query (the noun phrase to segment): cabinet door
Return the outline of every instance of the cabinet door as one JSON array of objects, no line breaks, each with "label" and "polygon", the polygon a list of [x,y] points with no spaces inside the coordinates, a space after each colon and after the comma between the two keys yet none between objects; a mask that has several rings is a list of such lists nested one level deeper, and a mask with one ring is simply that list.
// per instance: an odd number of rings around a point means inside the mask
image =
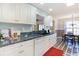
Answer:
[{"label": "cabinet door", "polygon": [[20,4],[18,5],[19,7],[19,14],[18,12],[19,17],[18,18],[20,23],[27,24],[28,24],[28,6],[24,4]]},{"label": "cabinet door", "polygon": [[50,43],[49,38],[50,37],[46,36],[44,37],[43,38],[45,43],[43,44],[45,45],[44,48],[44,53],[43,54],[48,51],[48,49],[52,48],[51,47]]},{"label": "cabinet door", "polygon": [[10,4],[9,7],[10,5],[9,9],[11,10],[8,11],[10,15],[10,20],[9,18],[10,23],[15,23],[16,21],[16,4]]},{"label": "cabinet door", "polygon": [[35,42],[35,55],[40,56],[41,56],[50,48],[49,41],[47,37],[40,37],[42,38],[38,38]]},{"label": "cabinet door", "polygon": [[8,4],[4,3],[6,4],[0,4],[0,19],[1,17],[0,22],[4,22],[13,23],[15,22],[13,21],[15,18],[15,4]]},{"label": "cabinet door", "polygon": [[10,6],[9,4],[2,4],[2,8],[1,6],[2,10],[2,18],[3,22],[10,22],[11,16],[11,15],[10,11],[11,13]]},{"label": "cabinet door", "polygon": [[33,40],[32,40],[25,42],[21,43],[19,49],[17,53],[18,56],[33,56],[34,50]]},{"label": "cabinet door", "polygon": [[44,45],[44,40],[41,38],[37,38],[39,39],[35,40],[35,56],[42,56],[43,54],[45,43]]},{"label": "cabinet door", "polygon": [[11,45],[0,48],[0,56],[9,56],[16,55],[18,51],[17,45],[18,46],[20,45],[15,44],[13,45]]},{"label": "cabinet door", "polygon": [[36,12],[37,12],[35,7],[31,6],[30,14],[31,12],[30,17],[31,19],[30,20],[31,24],[36,24]]},{"label": "cabinet door", "polygon": [[3,19],[3,17],[2,10],[3,12],[2,8],[2,4],[0,4],[0,22],[1,22],[5,21]]},{"label": "cabinet door", "polygon": [[56,39],[57,41],[56,36],[56,34],[51,34],[53,35],[49,35],[50,43],[51,47],[53,47],[56,43]]},{"label": "cabinet door", "polygon": [[35,45],[35,56],[42,56],[43,55],[44,47],[44,45],[45,47],[44,42],[41,42]]},{"label": "cabinet door", "polygon": [[51,16],[46,16],[44,22],[46,26],[53,26],[53,20]]},{"label": "cabinet door", "polygon": [[24,55],[29,56],[33,56],[33,41],[31,40],[29,41],[23,42],[11,45],[0,48],[0,55],[5,56],[3,55],[8,56],[15,56],[13,55],[17,56],[22,55],[23,56]]},{"label": "cabinet door", "polygon": [[33,56],[33,45],[31,45],[27,46],[21,47],[17,54],[19,56]]},{"label": "cabinet door", "polygon": [[[21,16],[22,18],[21,13],[24,13],[21,11],[23,8],[23,6],[19,4],[14,4],[16,5],[15,8],[15,21],[14,19],[15,23],[22,23],[21,19],[22,20]],[[22,8],[22,9],[21,10],[21,8]]]}]

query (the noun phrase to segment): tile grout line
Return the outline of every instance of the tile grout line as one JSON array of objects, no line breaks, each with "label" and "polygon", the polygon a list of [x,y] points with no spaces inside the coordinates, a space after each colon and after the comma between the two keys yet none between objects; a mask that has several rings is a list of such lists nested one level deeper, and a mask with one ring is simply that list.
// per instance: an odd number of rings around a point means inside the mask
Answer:
[{"label": "tile grout line", "polygon": [[72,49],[71,55],[73,55],[73,46]]},{"label": "tile grout line", "polygon": [[65,43],[61,49],[63,50],[65,47]]},{"label": "tile grout line", "polygon": [[63,41],[60,42],[55,44],[54,47],[58,47],[58,45]]},{"label": "tile grout line", "polygon": [[64,45],[64,41],[61,46],[59,48],[62,50],[63,49],[65,44]]},{"label": "tile grout line", "polygon": [[59,48],[63,43],[62,41],[59,46],[56,48]]},{"label": "tile grout line", "polygon": [[67,46],[64,56],[65,55],[66,56],[68,48]]}]

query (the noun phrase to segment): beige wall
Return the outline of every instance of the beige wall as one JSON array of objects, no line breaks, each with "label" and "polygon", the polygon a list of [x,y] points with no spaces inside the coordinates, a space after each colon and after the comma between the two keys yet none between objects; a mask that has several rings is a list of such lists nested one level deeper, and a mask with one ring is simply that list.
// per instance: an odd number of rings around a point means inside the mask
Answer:
[{"label": "beige wall", "polygon": [[55,31],[56,31],[58,36],[62,36],[64,33],[64,26],[67,21],[72,21],[73,18],[73,21],[79,21],[79,17],[76,17],[72,18],[72,15],[71,17],[58,19],[56,17],[55,20]]},{"label": "beige wall", "polygon": [[[58,19],[57,23],[56,24],[57,28],[55,29],[59,30],[57,29],[61,30],[64,30],[64,26],[67,21],[72,21],[72,18],[67,18],[63,19]],[[73,18],[73,21],[79,21],[79,18]]]},{"label": "beige wall", "polygon": [[79,14],[74,14],[72,15],[71,13],[70,15],[66,15],[58,18],[55,18],[55,30],[63,30],[64,29],[64,25],[66,21],[72,21],[72,19],[75,21],[79,21]]}]

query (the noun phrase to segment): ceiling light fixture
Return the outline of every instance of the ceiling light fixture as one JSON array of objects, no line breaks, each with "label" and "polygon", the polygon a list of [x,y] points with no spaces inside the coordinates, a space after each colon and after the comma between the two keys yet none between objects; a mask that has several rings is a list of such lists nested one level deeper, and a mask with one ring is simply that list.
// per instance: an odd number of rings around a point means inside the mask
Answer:
[{"label": "ceiling light fixture", "polygon": [[49,11],[53,11],[52,7],[51,9],[50,7]]},{"label": "ceiling light fixture", "polygon": [[66,3],[67,6],[71,6],[75,4],[73,3]]},{"label": "ceiling light fixture", "polygon": [[40,3],[42,5],[45,3]]}]

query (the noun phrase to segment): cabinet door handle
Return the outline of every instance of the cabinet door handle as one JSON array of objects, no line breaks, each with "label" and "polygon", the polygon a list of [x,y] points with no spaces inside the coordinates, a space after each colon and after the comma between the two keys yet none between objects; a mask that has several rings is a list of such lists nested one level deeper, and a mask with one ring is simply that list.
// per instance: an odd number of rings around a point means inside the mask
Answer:
[{"label": "cabinet door handle", "polygon": [[25,50],[21,50],[20,52],[19,50],[19,53],[23,53],[24,51]]},{"label": "cabinet door handle", "polygon": [[20,45],[21,48],[23,45]]}]

